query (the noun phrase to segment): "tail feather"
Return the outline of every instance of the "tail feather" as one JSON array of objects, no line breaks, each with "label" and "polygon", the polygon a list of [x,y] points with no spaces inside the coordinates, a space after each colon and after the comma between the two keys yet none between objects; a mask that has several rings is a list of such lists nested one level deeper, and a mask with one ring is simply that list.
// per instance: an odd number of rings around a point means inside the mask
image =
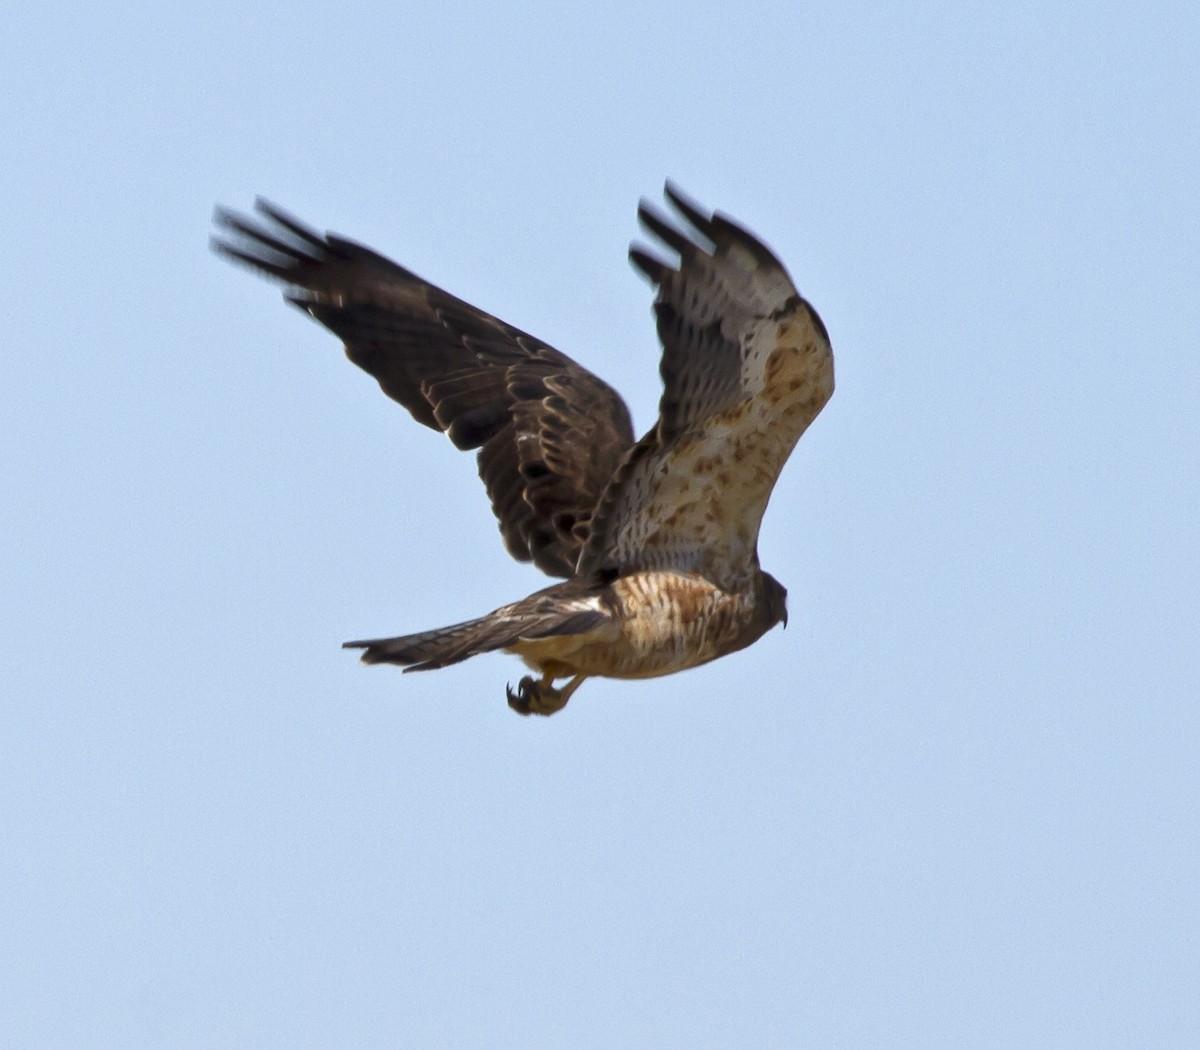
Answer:
[{"label": "tail feather", "polygon": [[501,610],[481,618],[442,628],[398,637],[345,642],[342,647],[364,649],[360,659],[365,664],[390,663],[404,666],[406,671],[430,670],[448,666],[479,654],[510,647],[519,641],[582,633],[602,624],[608,618],[600,610],[577,608],[515,615],[512,610]]}]

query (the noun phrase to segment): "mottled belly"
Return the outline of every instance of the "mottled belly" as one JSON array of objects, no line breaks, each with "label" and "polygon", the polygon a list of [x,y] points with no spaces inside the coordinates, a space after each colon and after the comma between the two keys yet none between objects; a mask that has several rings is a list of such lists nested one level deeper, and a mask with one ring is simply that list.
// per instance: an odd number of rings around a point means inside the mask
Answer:
[{"label": "mottled belly", "polygon": [[513,648],[532,668],[558,676],[582,674],[618,678],[649,678],[673,673],[704,663],[750,644],[763,632],[754,628],[753,610],[749,595],[724,591],[696,575],[655,570],[624,577],[610,585],[605,601],[613,610],[614,622],[587,634],[523,642]]}]

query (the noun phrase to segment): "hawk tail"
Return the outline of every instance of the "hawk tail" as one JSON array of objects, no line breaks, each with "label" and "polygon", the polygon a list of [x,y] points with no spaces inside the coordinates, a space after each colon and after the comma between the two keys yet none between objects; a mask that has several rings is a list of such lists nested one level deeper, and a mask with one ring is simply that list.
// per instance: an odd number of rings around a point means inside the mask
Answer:
[{"label": "hawk tail", "polygon": [[457,663],[479,654],[508,648],[523,640],[534,640],[553,636],[583,633],[605,622],[607,616],[598,610],[564,609],[519,615],[503,612],[439,629],[389,638],[344,642],[343,648],[362,649],[361,661],[366,664],[390,663],[403,666],[406,671],[431,670]]}]

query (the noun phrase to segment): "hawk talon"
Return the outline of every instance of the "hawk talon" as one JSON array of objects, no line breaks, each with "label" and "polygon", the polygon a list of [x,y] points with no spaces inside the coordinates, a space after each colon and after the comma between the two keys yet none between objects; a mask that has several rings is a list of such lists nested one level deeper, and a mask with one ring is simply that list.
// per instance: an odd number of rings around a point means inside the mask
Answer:
[{"label": "hawk talon", "polygon": [[519,685],[519,691],[515,693],[510,685],[506,684],[506,695],[508,704],[513,710],[522,715],[527,715],[531,713],[527,700],[524,699],[524,683],[530,679],[526,678]]},{"label": "hawk talon", "polygon": [[555,689],[549,679],[539,681],[531,676],[521,678],[516,693],[509,687],[505,687],[509,706],[518,713],[524,716],[535,714],[547,716],[561,709],[566,704],[566,699],[559,690]]},{"label": "hawk talon", "polygon": [[554,688],[552,676],[547,675],[540,680],[528,675],[521,679],[516,692],[510,686],[506,686],[508,705],[519,714],[526,716],[533,714],[549,716],[562,709],[585,676],[577,675],[561,689]]}]

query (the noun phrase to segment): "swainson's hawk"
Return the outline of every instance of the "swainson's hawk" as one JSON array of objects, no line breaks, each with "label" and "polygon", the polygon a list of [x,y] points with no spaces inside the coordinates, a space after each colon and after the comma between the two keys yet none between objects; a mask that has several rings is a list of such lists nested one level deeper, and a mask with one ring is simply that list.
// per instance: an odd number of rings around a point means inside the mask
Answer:
[{"label": "swainson's hawk", "polygon": [[516,653],[542,677],[525,677],[507,699],[515,711],[548,715],[559,710],[586,677],[647,678],[680,671],[744,648],[786,617],[786,589],[758,566],[757,537],[769,496],[791,449],[834,392],[833,359],[826,328],[773,254],[751,234],[720,213],[708,215],[668,182],[665,195],[685,222],[666,218],[643,200],[638,212],[642,225],[679,259],[669,263],[634,245],[629,259],[654,285],[664,389],[656,425],[636,443],[627,408],[613,388],[557,350],[465,302],[366,247],[333,235],[322,236],[260,199],[261,223],[218,208],[215,220],[226,236],[212,242],[217,251],[289,286],[287,298],[344,340],[346,354],[422,424],[445,432],[459,449],[478,449],[478,465],[508,550],[564,581],[465,623],[415,634],[345,643],[369,663],[395,663],[410,671],[439,668],[494,649]]}]

